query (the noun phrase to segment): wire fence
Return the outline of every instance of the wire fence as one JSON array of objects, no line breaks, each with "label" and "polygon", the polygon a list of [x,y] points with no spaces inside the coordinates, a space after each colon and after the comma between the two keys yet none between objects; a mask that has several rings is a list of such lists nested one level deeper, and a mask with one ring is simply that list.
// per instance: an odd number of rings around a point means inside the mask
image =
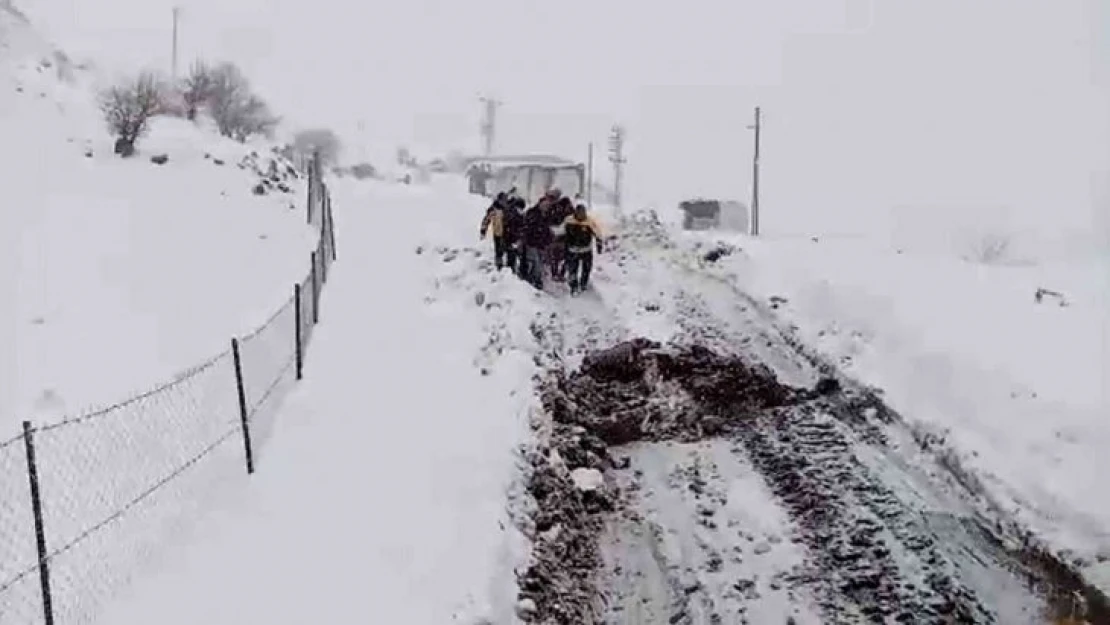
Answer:
[{"label": "wire fence", "polygon": [[180,540],[228,482],[253,471],[270,436],[281,401],[303,373],[307,348],[319,316],[320,296],[336,254],[330,195],[318,159],[309,162],[306,217],[320,235],[305,278],[292,285],[289,299],[261,326],[245,336],[232,338],[225,351],[176,375],[172,380],[115,405],[45,425],[24,422],[22,434],[0,442],[0,625],[80,625],[94,622],[105,606],[137,575],[157,563],[167,544]]}]

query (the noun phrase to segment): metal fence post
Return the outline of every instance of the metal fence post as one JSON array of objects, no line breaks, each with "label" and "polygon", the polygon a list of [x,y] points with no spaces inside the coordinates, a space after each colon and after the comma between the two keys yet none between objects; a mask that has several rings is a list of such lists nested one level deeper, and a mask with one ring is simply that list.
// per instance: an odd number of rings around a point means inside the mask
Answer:
[{"label": "metal fence post", "polygon": [[23,421],[23,427],[30,491],[35,528],[39,572],[45,625],[54,625],[54,620],[45,527],[42,508],[42,500],[33,437],[33,427],[29,421]]},{"label": "metal fence post", "polygon": [[328,230],[327,234],[329,241],[329,245],[331,252],[331,259],[334,263],[336,259],[335,238],[335,234],[331,198],[330,193],[327,198],[326,209],[327,214]]},{"label": "metal fence post", "polygon": [[309,168],[306,201],[306,223],[311,224],[312,220],[313,178],[311,168]]},{"label": "metal fence post", "polygon": [[239,342],[237,338],[232,338],[232,348],[239,407],[244,444],[246,464],[248,474],[253,474],[254,470],[253,453],[249,427],[247,401],[243,376]]},{"label": "metal fence post", "polygon": [[327,220],[326,211],[323,202],[321,204],[321,227],[319,234],[317,251],[320,264],[320,281],[322,285],[326,285],[328,279],[329,261],[330,254],[328,249],[326,233],[327,229]]},{"label": "metal fence post", "polygon": [[312,280],[312,298],[313,304],[312,317],[314,326],[319,320],[318,310],[319,306],[319,281],[318,258],[317,252],[311,252]]},{"label": "metal fence post", "polygon": [[324,193],[321,199],[321,227],[319,235],[320,243],[320,248],[323,258],[322,266],[323,272],[323,282],[327,283],[328,266],[331,254],[329,247],[330,247],[327,234],[329,227],[329,216],[327,208],[329,193],[325,185]]},{"label": "metal fence post", "polygon": [[303,359],[302,298],[301,287],[300,283],[295,283],[294,288],[295,326],[296,364],[296,379],[301,380],[303,376]]}]

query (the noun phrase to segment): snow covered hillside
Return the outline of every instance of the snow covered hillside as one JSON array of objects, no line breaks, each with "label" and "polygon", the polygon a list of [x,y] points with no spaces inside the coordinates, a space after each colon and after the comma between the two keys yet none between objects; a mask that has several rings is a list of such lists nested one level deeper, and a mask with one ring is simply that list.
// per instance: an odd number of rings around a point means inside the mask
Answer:
[{"label": "snow covered hillside", "polygon": [[[14,237],[13,253],[18,279],[14,294],[0,301],[17,332],[2,349],[18,355],[17,383],[0,395],[0,439],[12,435],[19,420],[45,421],[120,400],[226,348],[231,335],[251,330],[289,297],[289,285],[301,277],[315,239],[304,223],[304,183],[284,162],[274,162],[276,185],[257,196],[253,188],[272,174],[270,146],[235,144],[180,119],[158,118],[133,159],[114,157],[113,144],[95,102],[96,90],[114,77],[76,66],[37,35],[7,1],[0,8],[0,132],[5,139],[5,201],[0,213],[0,228]],[[152,161],[156,156],[167,157],[163,165]]]}]

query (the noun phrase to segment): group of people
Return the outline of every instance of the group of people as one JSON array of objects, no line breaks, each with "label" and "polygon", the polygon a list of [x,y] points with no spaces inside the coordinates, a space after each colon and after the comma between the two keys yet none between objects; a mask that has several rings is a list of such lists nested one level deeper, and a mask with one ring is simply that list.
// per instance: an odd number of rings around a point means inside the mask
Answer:
[{"label": "group of people", "polygon": [[538,289],[543,289],[545,274],[556,282],[567,281],[571,294],[578,294],[587,288],[593,265],[593,251],[602,252],[601,232],[596,222],[589,214],[584,202],[571,199],[556,188],[547,191],[535,205],[528,208],[527,203],[514,189],[499,193],[487,210],[481,222],[480,238],[484,239],[488,233],[492,236],[497,269],[506,267]]}]

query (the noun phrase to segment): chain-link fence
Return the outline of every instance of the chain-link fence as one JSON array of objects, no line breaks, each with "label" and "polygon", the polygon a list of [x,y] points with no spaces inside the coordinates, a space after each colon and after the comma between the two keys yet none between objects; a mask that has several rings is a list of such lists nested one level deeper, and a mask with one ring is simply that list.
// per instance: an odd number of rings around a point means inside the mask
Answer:
[{"label": "chain-link fence", "polygon": [[257,330],[231,340],[227,350],[178,374],[173,380],[117,404],[43,426],[25,422],[22,435],[0,442],[0,625],[75,625],[92,623],[103,608],[136,575],[156,564],[166,545],[183,539],[191,524],[221,492],[221,487],[255,470],[259,452],[269,438],[281,400],[302,375],[307,347],[319,315],[319,298],[336,255],[330,196],[317,161],[308,168],[307,221],[318,228],[320,242],[310,257],[308,276],[292,286],[289,299]]}]

